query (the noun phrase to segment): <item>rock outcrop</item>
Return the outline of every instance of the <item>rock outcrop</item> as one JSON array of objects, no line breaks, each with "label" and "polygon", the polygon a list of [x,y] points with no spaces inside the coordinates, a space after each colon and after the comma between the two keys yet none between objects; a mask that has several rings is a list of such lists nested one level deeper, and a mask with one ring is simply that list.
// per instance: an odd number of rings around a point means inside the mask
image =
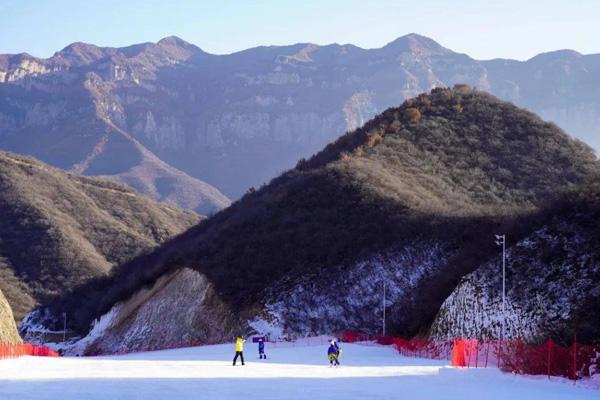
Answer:
[{"label": "rock outcrop", "polygon": [[183,269],[162,277],[150,287],[141,290],[127,300],[117,304],[97,322],[89,335],[74,345],[68,352],[90,355],[115,352],[148,350],[188,345],[210,341],[217,341],[230,338],[248,330],[247,325],[241,324],[239,319],[215,292],[214,287],[204,275],[191,269]]},{"label": "rock outcrop", "polygon": [[22,341],[18,333],[12,311],[9,304],[0,290],[0,344],[14,344],[21,343]]}]

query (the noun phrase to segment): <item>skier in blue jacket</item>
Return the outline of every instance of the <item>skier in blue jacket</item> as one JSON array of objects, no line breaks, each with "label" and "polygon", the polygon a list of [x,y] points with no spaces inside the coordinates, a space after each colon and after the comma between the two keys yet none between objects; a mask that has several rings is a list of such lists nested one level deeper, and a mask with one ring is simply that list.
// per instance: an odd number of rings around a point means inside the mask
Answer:
[{"label": "skier in blue jacket", "polygon": [[330,363],[330,366],[338,366],[340,365],[339,361],[340,349],[336,341],[332,340],[328,349],[328,355]]},{"label": "skier in blue jacket", "polygon": [[267,358],[264,350],[265,348],[264,338],[259,338],[258,343],[259,359],[265,359]]}]

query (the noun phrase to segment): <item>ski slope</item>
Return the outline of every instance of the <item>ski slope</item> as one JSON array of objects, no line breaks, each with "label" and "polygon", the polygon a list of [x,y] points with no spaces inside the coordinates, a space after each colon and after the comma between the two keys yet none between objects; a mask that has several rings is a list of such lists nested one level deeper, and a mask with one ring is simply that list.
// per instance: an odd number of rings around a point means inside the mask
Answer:
[{"label": "ski slope", "polygon": [[292,347],[267,347],[268,361],[257,360],[256,345],[246,344],[246,365],[232,367],[233,345],[220,345],[95,358],[47,358],[27,357],[0,361],[0,400],[20,399],[68,400],[167,399],[174,400],[197,399],[243,399],[247,400],[294,399],[326,400],[339,399],[429,399],[485,400],[528,399],[567,399],[572,400],[600,398],[600,391],[582,387],[565,380],[555,378],[551,381],[544,377],[525,377],[502,373],[494,369],[455,369],[446,366],[446,362],[401,357],[392,348],[343,343],[342,367],[329,368],[326,358],[327,346],[296,345]]}]

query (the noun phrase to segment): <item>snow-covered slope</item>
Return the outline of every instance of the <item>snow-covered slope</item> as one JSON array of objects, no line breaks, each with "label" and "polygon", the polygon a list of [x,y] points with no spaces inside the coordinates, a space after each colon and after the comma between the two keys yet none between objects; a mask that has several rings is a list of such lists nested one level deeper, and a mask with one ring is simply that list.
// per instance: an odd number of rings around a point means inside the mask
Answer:
[{"label": "snow-covered slope", "polygon": [[[583,334],[586,324],[592,322],[599,310],[585,306],[589,300],[600,298],[600,267],[598,237],[596,228],[598,213],[591,211],[577,211],[555,218],[523,240],[507,250],[505,336],[534,340],[549,337],[572,337],[573,333]],[[442,306],[430,332],[433,338],[469,337],[492,338],[500,336],[503,322],[502,305],[502,253],[465,277]]]},{"label": "snow-covered slope", "polygon": [[[420,243],[395,251],[374,255],[353,265],[333,268],[318,279],[306,279],[287,290],[283,288],[283,282],[275,286],[268,298],[265,311],[250,316],[249,320],[243,321],[216,294],[212,285],[201,273],[186,268],[161,278],[150,288],[142,289],[129,299],[116,305],[97,322],[89,334],[68,351],[73,354],[94,354],[162,348],[202,340],[218,340],[242,333],[253,332],[267,334],[273,338],[326,333],[352,329],[368,332],[381,325],[383,281],[386,281],[386,298],[387,306],[406,304],[412,296],[414,290],[424,277],[440,268],[445,260],[442,243]],[[396,316],[391,312],[388,317],[392,324]]]},{"label": "snow-covered slope", "polygon": [[[444,252],[444,245],[440,242],[418,242],[398,250],[375,254],[349,267],[345,266],[331,269],[323,268],[324,272],[316,279],[309,277],[289,290],[274,289],[276,296],[268,302],[264,319],[278,325],[284,333],[307,335],[331,332],[340,332],[347,329],[374,333],[379,332],[383,313],[383,287],[385,281],[386,289],[386,309],[391,306],[400,307],[412,297],[417,286],[424,278],[437,271],[447,258]],[[391,324],[400,315],[388,311],[388,318]],[[255,320],[252,326],[260,331],[261,327]]]},{"label": "snow-covered slope", "polygon": [[0,398],[4,400],[38,400],[173,399],[181,400],[212,399],[278,400],[282,399],[345,400],[371,399],[452,400],[494,400],[517,399],[540,400],[578,400],[597,399],[600,392],[554,378],[550,380],[504,374],[494,369],[454,369],[445,366],[448,362],[400,357],[393,348],[347,344],[342,344],[344,351],[341,368],[329,368],[326,359],[327,344],[314,341],[312,346],[296,343],[282,348],[267,342],[268,361],[259,361],[256,357],[256,347],[246,344],[246,365],[232,367],[231,362],[234,348],[232,344],[133,354],[124,356],[64,358],[43,358],[27,357],[11,360],[0,360]]}]

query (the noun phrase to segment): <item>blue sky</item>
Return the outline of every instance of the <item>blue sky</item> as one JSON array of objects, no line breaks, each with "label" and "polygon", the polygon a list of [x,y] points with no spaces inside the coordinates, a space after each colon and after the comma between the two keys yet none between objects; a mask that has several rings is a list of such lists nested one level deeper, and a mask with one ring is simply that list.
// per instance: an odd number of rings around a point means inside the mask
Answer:
[{"label": "blue sky", "polygon": [[350,0],[292,1],[284,0],[246,1],[220,0],[216,1],[96,0],[0,0],[0,53],[28,52],[36,56],[47,57],[72,42],[81,41],[107,46],[122,46],[139,42],[156,41],[165,36],[177,35],[211,53],[224,54],[259,45],[277,45],[301,42],[328,43],[352,43],[365,48],[379,47],[402,35],[413,32],[430,37],[447,47],[483,60],[496,57],[526,59],[540,52],[568,48],[584,53],[600,53],[600,0],[522,0],[518,1],[470,0]]}]

